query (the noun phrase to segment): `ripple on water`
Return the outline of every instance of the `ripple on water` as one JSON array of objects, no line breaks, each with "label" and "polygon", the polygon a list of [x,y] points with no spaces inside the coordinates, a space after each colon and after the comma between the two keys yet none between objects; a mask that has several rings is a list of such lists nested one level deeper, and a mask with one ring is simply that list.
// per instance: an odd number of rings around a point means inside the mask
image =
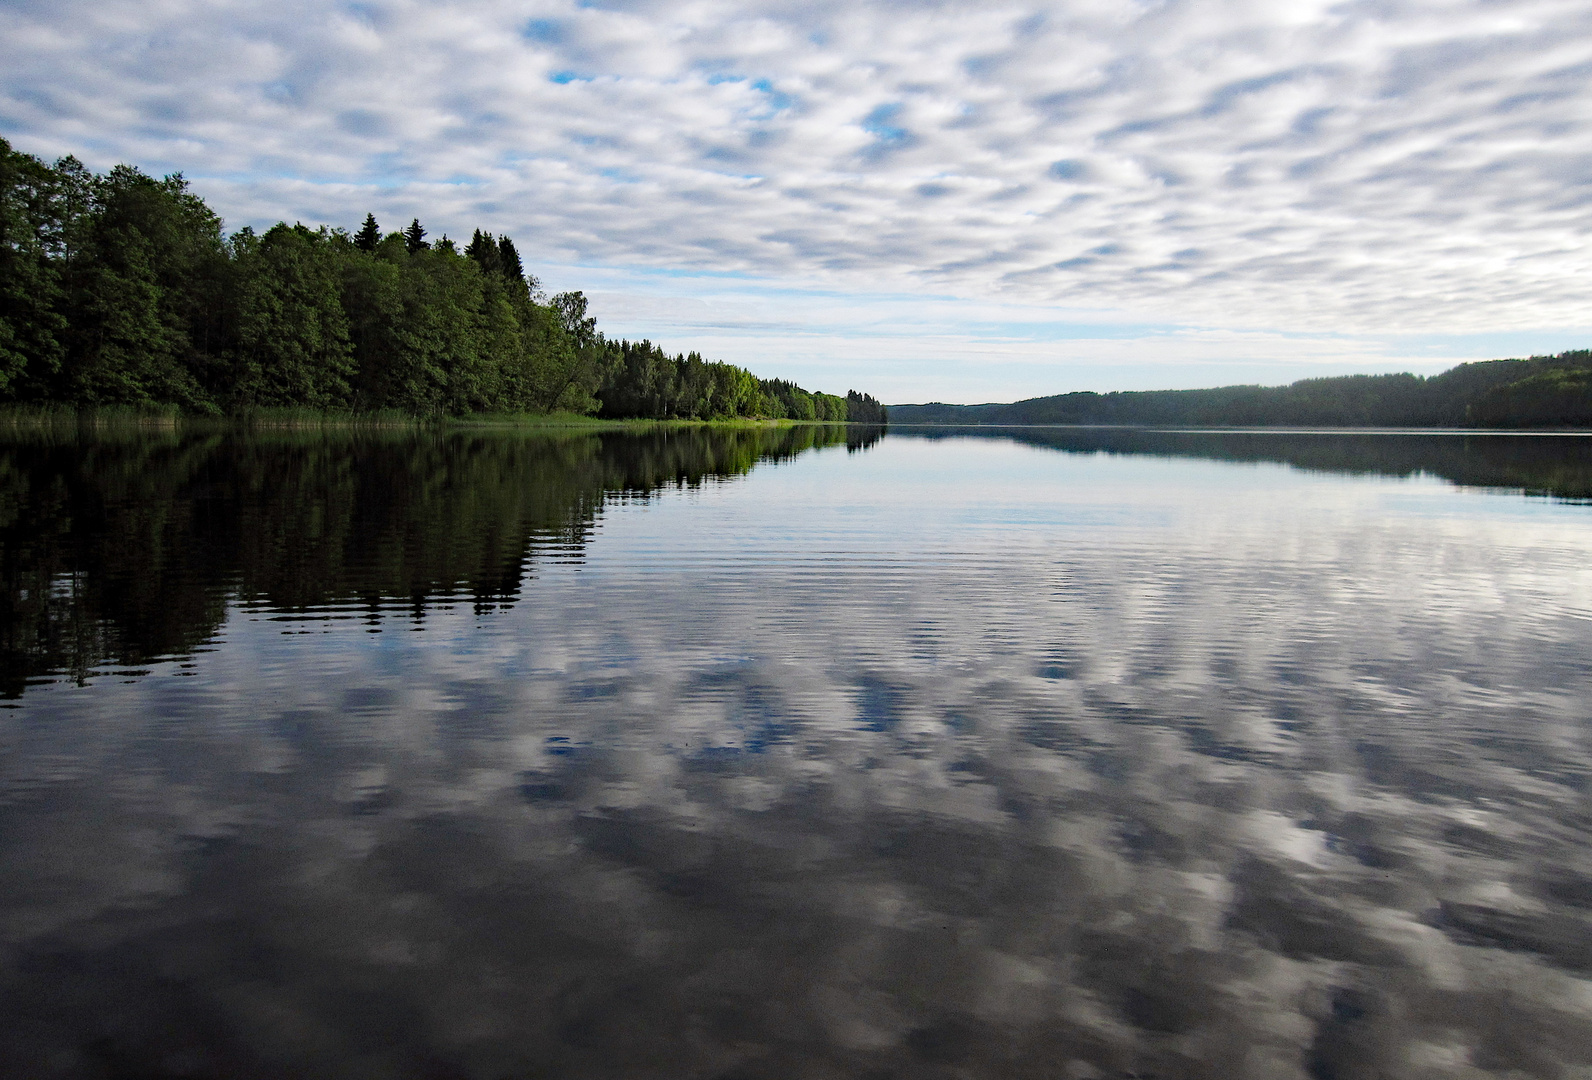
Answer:
[{"label": "ripple on water", "polygon": [[1105,1077],[1567,1076],[1592,1066],[1592,862],[1587,797],[1592,581],[1587,507],[1480,496],[1433,480],[1307,472],[1154,446],[1159,456],[894,436],[859,454],[823,449],[694,487],[638,488],[639,450],[559,459],[601,482],[550,474],[535,448],[458,446],[428,464],[473,479],[423,513],[400,502],[423,485],[387,481],[356,516],[317,516],[311,545],[300,508],[333,506],[335,491],[300,490],[234,508],[253,531],[212,518],[148,565],[190,567],[181,581],[74,566],[57,616],[12,624],[42,636],[0,731],[1,1072],[46,1076],[322,1076]]}]

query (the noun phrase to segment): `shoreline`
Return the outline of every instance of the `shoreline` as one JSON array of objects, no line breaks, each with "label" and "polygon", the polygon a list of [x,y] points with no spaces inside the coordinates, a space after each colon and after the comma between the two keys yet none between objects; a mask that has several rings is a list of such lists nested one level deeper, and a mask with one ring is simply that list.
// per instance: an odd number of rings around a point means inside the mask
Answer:
[{"label": "shoreline", "polygon": [[1301,425],[1246,426],[1200,425],[1022,423],[968,423],[913,421],[890,421],[890,428],[960,432],[1015,430],[1138,431],[1174,434],[1339,435],[1540,435],[1592,436],[1592,427],[1503,427],[1407,426],[1369,425],[1357,426]]},{"label": "shoreline", "polygon": [[454,416],[419,416],[391,411],[360,413],[292,408],[257,410],[228,415],[186,413],[174,408],[119,406],[81,408],[45,405],[0,407],[0,431],[63,429],[98,429],[303,430],[328,429],[434,430],[479,429],[585,432],[702,428],[743,428],[770,429],[812,426],[880,426],[851,421],[753,417],[706,419],[605,418],[566,412],[539,414],[483,413]]}]

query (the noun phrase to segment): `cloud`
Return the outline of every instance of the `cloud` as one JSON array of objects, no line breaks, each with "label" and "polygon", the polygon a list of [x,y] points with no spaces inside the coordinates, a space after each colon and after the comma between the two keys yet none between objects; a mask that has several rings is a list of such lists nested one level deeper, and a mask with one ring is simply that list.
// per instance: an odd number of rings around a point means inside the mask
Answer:
[{"label": "cloud", "polygon": [[1072,390],[1115,390],[1286,383],[1299,378],[1362,372],[1414,371],[1430,375],[1467,360],[1563,350],[1579,343],[1573,333],[1378,337],[1227,327],[1197,327],[1137,319],[1125,311],[961,298],[944,294],[779,288],[739,275],[635,272],[586,266],[553,266],[543,273],[548,289],[582,288],[600,324],[615,336],[646,337],[672,351],[698,350],[824,390],[865,389],[890,402],[1014,400]]},{"label": "cloud", "polygon": [[739,273],[789,285],[915,291],[967,299],[1116,311],[1156,322],[1339,334],[1474,333],[1583,326],[1592,216],[1592,131],[1581,103],[1592,64],[1592,12],[1563,0],[1510,3],[1129,4],[647,3],[372,3],[64,2],[11,4],[0,12],[0,130],[29,151],[186,172],[234,225],[290,218],[353,224],[370,208],[389,225],[419,214],[435,232],[510,231],[538,262]]}]

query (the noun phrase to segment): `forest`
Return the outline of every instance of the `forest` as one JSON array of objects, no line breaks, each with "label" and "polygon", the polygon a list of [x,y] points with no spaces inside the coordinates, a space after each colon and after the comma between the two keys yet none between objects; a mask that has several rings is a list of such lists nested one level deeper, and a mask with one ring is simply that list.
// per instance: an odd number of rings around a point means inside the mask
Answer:
[{"label": "forest", "polygon": [[1412,374],[1360,375],[1302,380],[1282,387],[1240,386],[1193,390],[1100,393],[1080,392],[1030,399],[1014,403],[964,406],[939,404],[891,406],[892,422],[915,424],[1044,424],[1244,427],[1257,426],[1548,428],[1592,428],[1592,351],[1578,350],[1555,355],[1462,364],[1430,378]]},{"label": "forest", "polygon": [[870,394],[820,394],[697,354],[671,355],[652,342],[609,339],[599,331],[581,291],[545,295],[511,238],[476,230],[467,243],[429,235],[417,218],[402,230],[384,230],[371,214],[356,231],[281,223],[259,233],[247,227],[231,232],[179,174],[157,179],[125,164],[98,175],[70,156],[48,165],[0,140],[0,402],[78,407],[161,406],[201,415],[234,415],[275,408],[368,412],[388,410],[416,416],[569,412],[612,418],[712,420],[736,417],[884,423],[885,409]]}]

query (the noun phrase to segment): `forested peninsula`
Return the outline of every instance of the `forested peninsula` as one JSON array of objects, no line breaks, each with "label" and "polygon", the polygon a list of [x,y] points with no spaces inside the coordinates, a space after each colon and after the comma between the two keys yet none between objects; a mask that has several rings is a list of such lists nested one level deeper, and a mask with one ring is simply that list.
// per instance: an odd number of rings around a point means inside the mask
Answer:
[{"label": "forested peninsula", "polygon": [[98,175],[70,156],[50,165],[0,140],[0,404],[159,407],[200,415],[232,415],[282,408],[364,413],[388,411],[423,417],[570,412],[608,418],[712,420],[754,418],[883,423],[886,411],[870,394],[821,394],[696,354],[670,355],[649,341],[615,340],[599,332],[581,291],[546,296],[510,238],[477,230],[462,246],[444,235],[432,241],[418,219],[401,231],[384,231],[371,214],[357,231],[280,223],[259,234],[247,227],[232,233],[179,174],[157,179],[125,164]]},{"label": "forested peninsula", "polygon": [[1580,350],[1555,355],[1462,364],[1430,378],[1410,374],[1360,375],[1302,380],[1283,387],[1239,386],[1192,390],[1100,393],[1080,392],[1029,399],[1009,404],[949,405],[939,403],[889,406],[892,423],[972,425],[1101,425],[1231,427],[1289,426],[1360,427],[1592,428],[1592,351]]}]

